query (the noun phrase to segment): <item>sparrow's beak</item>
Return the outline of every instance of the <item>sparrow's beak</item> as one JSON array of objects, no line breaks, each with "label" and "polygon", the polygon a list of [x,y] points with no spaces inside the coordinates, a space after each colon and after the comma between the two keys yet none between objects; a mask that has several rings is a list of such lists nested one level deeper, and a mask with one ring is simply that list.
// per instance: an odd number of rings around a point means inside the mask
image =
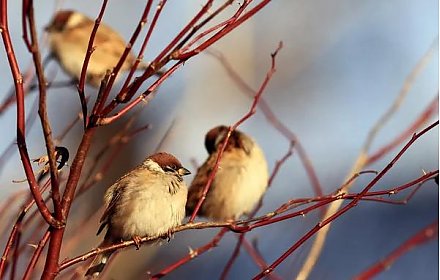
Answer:
[{"label": "sparrow's beak", "polygon": [[179,171],[177,171],[180,176],[183,176],[191,174],[191,172],[185,168],[183,167],[182,167],[177,170]]}]

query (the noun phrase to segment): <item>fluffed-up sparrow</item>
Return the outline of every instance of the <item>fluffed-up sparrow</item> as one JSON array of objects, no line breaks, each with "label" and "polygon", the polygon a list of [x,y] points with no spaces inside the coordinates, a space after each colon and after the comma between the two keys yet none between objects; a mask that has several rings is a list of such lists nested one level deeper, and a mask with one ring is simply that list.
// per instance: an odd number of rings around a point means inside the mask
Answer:
[{"label": "fluffed-up sparrow", "polygon": [[[268,181],[268,168],[266,160],[262,150],[254,140],[242,132],[236,130],[232,132],[219,164],[217,172],[204,202],[199,210],[198,215],[211,219],[220,221],[235,220],[244,214],[248,214],[252,211],[263,195],[267,187]],[[205,162],[198,170],[189,188],[188,199],[186,207],[186,215],[191,215],[198,202],[201,197],[206,184],[215,164],[220,147],[228,133],[228,127],[224,126],[219,126],[212,129],[206,134],[205,141],[205,147],[209,155]]]},{"label": "fluffed-up sparrow", "polygon": [[[95,22],[90,18],[83,14],[72,10],[61,10],[56,13],[46,29],[47,30],[51,53],[56,59],[66,73],[74,79],[79,80],[90,38]],[[107,70],[111,70],[115,67],[123,53],[127,45],[125,41],[117,32],[107,25],[101,22],[95,36],[93,45],[95,48],[91,56],[86,73],[86,81],[91,85],[95,87],[99,87],[102,80],[106,74]],[[137,59],[131,51],[126,58],[121,68],[120,73],[129,70]],[[145,69],[149,65],[141,62],[137,69]]]},{"label": "fluffed-up sparrow", "polygon": [[[101,225],[97,235],[107,226],[107,230],[103,242],[98,246],[101,248],[125,240],[133,239],[139,247],[140,237],[153,237],[167,233],[173,228],[181,224],[185,214],[185,206],[187,198],[187,187],[182,177],[191,173],[172,155],[161,152],[150,156],[134,169],[116,181],[106,192],[104,198],[105,210],[100,221]],[[104,267],[113,251],[97,255],[86,272],[86,276],[97,277]]]}]

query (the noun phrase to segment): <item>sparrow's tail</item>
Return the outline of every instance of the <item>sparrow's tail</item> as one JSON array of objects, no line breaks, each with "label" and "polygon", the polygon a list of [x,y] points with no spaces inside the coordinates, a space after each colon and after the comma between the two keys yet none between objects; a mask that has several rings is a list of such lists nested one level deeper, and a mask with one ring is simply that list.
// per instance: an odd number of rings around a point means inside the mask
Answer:
[{"label": "sparrow's tail", "polygon": [[86,277],[95,278],[99,276],[99,275],[103,270],[110,257],[113,252],[106,252],[96,256],[89,267],[85,275]]},{"label": "sparrow's tail", "polygon": [[[103,270],[106,264],[107,264],[112,253],[114,253],[114,250],[110,251],[108,251],[97,255],[93,260],[88,269],[85,275],[85,277],[92,278],[97,278],[99,275]],[[112,243],[105,239],[104,240],[99,246],[99,247],[103,247],[107,246],[111,244]]]}]

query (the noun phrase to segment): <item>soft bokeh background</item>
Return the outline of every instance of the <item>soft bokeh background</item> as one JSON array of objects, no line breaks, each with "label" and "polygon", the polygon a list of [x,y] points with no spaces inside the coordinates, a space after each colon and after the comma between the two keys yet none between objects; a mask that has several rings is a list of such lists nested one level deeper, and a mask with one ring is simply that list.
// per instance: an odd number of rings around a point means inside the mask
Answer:
[{"label": "soft bokeh background", "polygon": [[[270,64],[270,54],[282,39],[284,47],[277,58],[277,71],[265,92],[264,97],[279,119],[298,135],[310,158],[325,192],[330,193],[340,186],[355,160],[369,130],[391,104],[401,88],[406,77],[431,45],[438,40],[438,2],[433,0],[415,1],[380,1],[316,0],[312,1],[274,1],[258,15],[215,45],[212,49],[223,53],[250,86],[258,89]],[[152,128],[125,147],[100,185],[74,204],[72,212],[77,217],[87,216],[97,211],[106,187],[153,151],[168,129],[168,136],[160,148],[174,154],[187,166],[194,170],[191,159],[201,163],[207,157],[203,145],[204,132],[217,124],[232,124],[248,111],[252,99],[243,94],[214,57],[203,53],[189,61],[161,87],[156,98],[144,108],[138,125],[151,124]],[[362,203],[334,223],[322,255],[310,279],[349,279],[383,257],[423,227],[438,219],[438,186],[429,181],[405,207],[373,203]],[[176,234],[173,241],[159,248],[143,247],[140,252],[129,249],[119,255],[111,270],[112,279],[138,279],[149,270],[155,272],[185,255],[190,247],[194,248],[209,241],[217,230],[201,230]],[[373,151],[389,141],[408,126],[438,93],[438,45],[434,55],[414,84],[407,98],[398,112],[385,126],[372,146]],[[377,184],[375,190],[397,186],[419,176],[423,170],[438,170],[438,127],[417,142],[384,179]],[[256,239],[267,262],[271,263],[317,222],[317,213],[284,222],[271,227],[258,229],[247,235],[250,240]],[[298,158],[295,154],[284,166],[265,198],[260,214],[269,211],[288,199],[314,196],[307,176]],[[417,248],[401,258],[387,271],[381,274],[377,279],[438,279],[438,239]],[[147,60],[153,58],[205,1],[172,1],[167,6],[146,55]],[[203,279],[220,275],[236,241],[234,234],[229,234],[218,247],[169,275],[167,279]],[[288,148],[288,142],[258,113],[240,127],[254,137],[265,150],[271,169]],[[55,133],[60,132],[80,108],[75,88],[50,90],[49,111]],[[104,20],[128,38],[140,15],[145,1],[110,1]],[[11,180],[24,178],[18,155],[14,154],[0,175],[0,198],[27,186],[23,184],[12,184]],[[20,3],[10,2],[10,25],[20,65],[24,70],[30,61],[21,39]],[[99,213],[93,217],[80,237],[82,245],[63,249],[63,256],[70,257],[89,250],[101,240],[94,235],[98,223]],[[288,279],[294,278],[307,254],[309,241],[275,271]],[[243,250],[230,274],[230,279],[249,279],[259,270]],[[3,135],[0,141],[0,151],[6,148],[15,136],[15,114],[12,108],[0,118]],[[75,9],[94,17],[98,14],[100,2],[67,1],[62,7]],[[54,8],[54,1],[35,2],[39,28],[48,23]],[[35,158],[44,152],[39,124],[29,134],[29,152]],[[95,151],[124,124],[125,119],[103,129],[94,143]],[[2,51],[0,62],[1,92],[7,92],[11,84],[6,57]],[[77,126],[63,144],[73,152],[78,144],[81,128]],[[381,170],[395,154],[397,149],[370,168]],[[352,190],[360,190],[371,179],[371,175],[363,175]],[[65,80],[65,76],[53,62],[47,71],[57,74],[56,80]],[[67,236],[74,231],[80,222],[74,219],[69,225]],[[27,103],[30,108],[34,98],[29,97]]]}]

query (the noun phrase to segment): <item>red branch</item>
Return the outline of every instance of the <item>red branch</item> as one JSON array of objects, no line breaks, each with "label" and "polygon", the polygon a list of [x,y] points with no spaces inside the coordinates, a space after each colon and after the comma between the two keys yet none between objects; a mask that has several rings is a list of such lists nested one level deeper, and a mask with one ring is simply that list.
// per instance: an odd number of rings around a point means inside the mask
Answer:
[{"label": "red branch", "polygon": [[363,280],[370,279],[374,277],[378,274],[390,268],[395,261],[400,257],[413,249],[438,237],[438,225],[439,227],[438,220],[437,221],[427,226],[407,240],[383,259],[355,277],[354,279],[359,280]]},{"label": "red branch", "polygon": [[[252,242],[252,244],[251,244],[245,239],[244,238],[243,245],[243,246],[248,253],[259,267],[260,269],[264,269],[267,265],[261,254],[257,248],[257,246],[256,242]],[[282,278],[273,272],[269,276],[268,274],[269,279],[276,280],[282,280]]]},{"label": "red branch", "polygon": [[[67,217],[71,207],[76,189],[86,157],[88,151],[90,147],[92,138],[96,128],[88,128],[83,135],[82,140],[79,146],[71,166],[69,175],[61,203],[63,217]],[[65,228],[53,229],[49,244],[46,260],[46,262],[42,277],[43,280],[54,278],[58,272],[58,263],[61,246]]]},{"label": "red branch", "polygon": [[[145,80],[149,78],[154,73],[156,68],[160,68],[170,60],[170,56],[166,56],[170,51],[178,42],[194,25],[208,10],[212,4],[213,0],[209,0],[194,17],[188,23],[168,45],[164,47],[160,54],[155,58],[148,68],[140,77],[136,78],[132,84],[128,86],[126,90],[122,91],[117,95],[116,100],[121,100],[124,95],[124,100],[129,99],[125,95],[129,97],[134,95],[141,86]],[[109,112],[111,106],[116,106],[112,103],[104,109],[104,112]],[[180,64],[187,60],[181,60],[173,66],[177,68]],[[161,11],[163,6],[167,1],[162,1],[159,5]],[[164,74],[167,75],[169,71]],[[164,79],[158,79],[162,81]]]},{"label": "red branch", "polygon": [[228,274],[237,258],[238,258],[242,244],[245,236],[244,234],[240,234],[238,237],[238,239],[235,247],[233,251],[222,272],[220,278],[220,280],[224,280],[227,279]]},{"label": "red branch", "polygon": [[49,167],[51,182],[51,194],[54,207],[55,217],[58,221],[62,220],[60,203],[61,197],[59,187],[58,170],[55,155],[55,148],[52,137],[52,130],[51,128],[47,110],[47,89],[41,57],[39,49],[38,39],[35,24],[33,2],[33,0],[23,0],[23,6],[27,8],[22,16],[26,22],[26,18],[28,18],[30,33],[31,44],[29,50],[32,55],[35,67],[37,80],[38,80],[39,96],[39,109],[38,111],[43,131],[44,139],[46,146],[46,150],[48,157]]},{"label": "red branch", "polygon": [[94,40],[104,13],[108,0],[103,0],[101,8],[99,14],[95,21],[95,23],[90,36],[87,49],[82,68],[78,85],[78,92],[80,99],[83,115],[84,125],[85,129],[88,125],[88,120],[87,105],[84,90],[88,65],[92,54],[95,48],[93,46]]},{"label": "red branch", "polygon": [[[130,54],[132,47],[136,41],[141,31],[147,20],[147,16],[152,4],[152,0],[149,0],[145,7],[142,15],[135,30],[132,35],[129,42],[126,47],[117,64],[112,71],[103,93],[103,97],[100,105],[98,109],[100,113],[105,103],[116,80],[116,78],[126,59],[129,54]],[[132,65],[131,71],[129,77],[127,77],[127,81],[133,75],[134,71],[139,63],[137,60],[133,66]]]},{"label": "red branch", "polygon": [[182,265],[195,258],[214,247],[216,247],[225,234],[228,230],[224,228],[218,232],[210,242],[194,250],[191,249],[189,254],[175,263],[169,266],[163,270],[156,274],[151,277],[151,280],[153,280],[161,278]]},{"label": "red branch", "polygon": [[[226,279],[227,275],[233,264],[237,258],[241,247],[246,233],[241,233],[238,238],[236,246],[221,275],[221,279]],[[293,147],[292,142],[287,152],[280,160],[276,161],[275,166],[270,177],[268,181],[268,188],[271,187],[274,179],[278,173],[281,167],[292,154],[293,152]],[[254,218],[256,214],[263,204],[263,200],[264,196],[259,200],[258,204],[249,216],[249,218]],[[258,258],[253,257],[254,260]],[[258,261],[257,264],[258,266]]]},{"label": "red branch", "polygon": [[[172,66],[173,72],[186,61],[196,55],[222,38],[258,12],[270,2],[270,0],[263,1],[245,13],[243,13],[246,8],[252,1],[246,0],[240,7],[236,13],[232,16],[230,20],[225,21],[225,26],[211,37],[207,39],[194,49],[183,54],[181,50],[186,48],[182,45],[199,29],[214,17],[210,15],[198,25],[196,25],[202,17],[208,13],[213,1],[209,0],[178,34],[161,52],[153,61],[145,72],[141,76],[136,78],[133,83],[123,88],[112,102],[100,112],[102,113],[97,124],[100,125],[107,124],[120,117],[140,102],[153,91],[156,87],[162,83],[165,77],[159,78],[155,83],[154,89],[151,87],[119,112],[111,117],[107,117],[107,114],[114,109],[117,103],[128,102],[141,86],[146,79],[156,72],[156,68],[160,68],[166,64],[172,59],[179,61]],[[212,14],[216,15],[225,9],[232,2],[228,0]],[[164,75],[168,76],[172,73],[170,68]],[[162,1],[159,5],[160,9],[166,1]],[[203,36],[197,37],[202,38]]]},{"label": "red branch", "polygon": [[256,94],[254,98],[253,103],[248,113],[243,116],[242,118],[229,128],[228,132],[219,150],[215,164],[212,170],[205,186],[203,190],[203,193],[194,210],[188,222],[194,221],[196,215],[205,199],[216,173],[222,156],[232,132],[234,130],[245,121],[255,114],[257,105],[267,85],[271,79],[276,70],[276,63],[275,58],[279,51],[282,47],[282,42],[280,42],[277,48],[271,55],[271,66],[269,70],[266,75],[266,77]]},{"label": "red branch", "polygon": [[[15,243],[18,248],[18,237],[21,233],[23,219],[27,213],[31,208],[35,202],[35,199],[30,199],[23,205],[22,209],[18,215],[10,234],[3,254],[0,260],[0,280],[5,270],[6,265],[10,251]],[[40,189],[40,193],[44,193],[44,192],[49,186],[48,182]]]},{"label": "red branch", "polygon": [[244,8],[248,6],[252,1],[247,0],[242,3],[242,6],[233,17],[235,20],[224,27],[211,37],[199,45],[199,46],[192,50],[184,53],[177,53],[173,54],[173,59],[186,60],[191,57],[201,52],[222,38],[237,27],[257,13],[269,3],[272,1],[270,0],[266,0],[261,2],[251,9],[245,13],[241,15],[244,10]]},{"label": "red branch", "polygon": [[[263,97],[261,99],[258,105],[261,111],[269,122],[271,123],[273,127],[289,141],[291,146],[294,146],[303,165],[307,173],[313,189],[317,197],[323,195],[322,188],[313,166],[311,161],[301,143],[295,133],[292,132],[287,126],[282,123],[272,110]],[[254,96],[256,92],[252,87],[248,85],[234,69],[227,59],[220,53],[210,52],[215,58],[217,58],[231,78],[243,92],[250,96]]]},{"label": "red branch", "polygon": [[[157,21],[163,9],[163,3],[162,2],[158,4],[155,14],[142,44],[139,52],[137,57],[138,59],[130,70],[120,91],[121,92],[126,92],[128,86],[140,62],[143,57],[143,53],[144,53]],[[145,11],[149,11],[152,4],[152,0],[148,0],[147,5]],[[147,16],[148,15],[144,14],[141,20],[144,20],[143,24],[144,24],[148,23],[146,15]],[[114,106],[108,106],[112,109],[111,110],[107,112],[103,112],[103,114],[107,114],[116,107],[116,103]]]},{"label": "red branch", "polygon": [[25,109],[24,98],[23,79],[18,66],[9,32],[9,29],[7,19],[7,0],[1,0],[0,7],[0,26],[2,39],[4,44],[11,72],[14,82],[17,104],[17,143],[24,170],[29,184],[30,190],[36,202],[38,208],[42,216],[48,224],[57,227],[61,227],[62,223],[54,218],[47,206],[44,202],[38,187],[31,165],[26,143],[25,132]]},{"label": "red branch", "polygon": [[[172,230],[173,233],[193,229],[201,229],[222,227],[226,231],[228,230],[239,233],[248,232],[256,228],[265,226],[296,217],[301,217],[334,201],[342,199],[352,200],[356,199],[363,200],[368,197],[382,195],[391,195],[410,187],[423,182],[427,180],[431,180],[438,175],[438,170],[429,172],[418,178],[401,186],[387,190],[372,192],[352,194],[345,194],[331,195],[319,198],[313,198],[295,199],[281,206],[276,210],[265,215],[255,218],[247,220],[231,222],[198,222],[188,223],[177,227]],[[104,247],[98,248],[76,257],[69,260],[63,261],[60,265],[60,271],[77,263],[81,262],[98,254],[135,245],[134,241],[130,240]],[[310,203],[317,202],[316,204],[292,213],[277,217],[276,216],[290,209],[294,206],[300,204]],[[195,257],[187,256],[176,263],[172,265],[173,269],[169,267],[165,269],[169,272]],[[149,242],[161,238],[167,238],[166,233],[162,236],[150,237],[143,237],[140,242]],[[195,250],[197,254],[202,252]],[[190,252],[190,256],[196,254]],[[204,252],[212,246],[202,251]],[[205,246],[200,248],[205,248]]]},{"label": "red branch", "polygon": [[247,2],[242,5],[233,17],[229,18],[229,19],[218,24],[213,27],[207,29],[196,36],[192,40],[188,42],[188,40],[192,37],[204,26],[210,21],[224,10],[234,2],[232,0],[228,0],[222,5],[214,11],[209,13],[208,17],[200,23],[192,28],[191,32],[175,47],[174,51],[181,53],[186,51],[193,45],[207,35],[224,26],[229,23],[234,21],[239,14],[241,14],[248,4]]},{"label": "red branch", "polygon": [[433,115],[438,113],[438,94],[430,103],[427,107],[412,124],[392,141],[388,144],[379,149],[378,151],[368,157],[366,164],[367,165],[371,164],[396,147],[403,142],[409,137],[422,125],[428,121]]},{"label": "red branch", "polygon": [[[128,112],[137,105],[141,102],[144,101],[148,102],[148,98],[152,92],[154,92],[165,79],[166,79],[183,64],[183,62],[179,62],[174,65],[164,74],[156,81],[143,93],[138,97],[132,101],[113,116],[105,117],[101,117],[96,120],[96,125],[100,126],[109,124],[114,121],[118,119]],[[106,111],[107,109],[105,108],[102,110]]]},{"label": "red branch", "polygon": [[23,277],[23,280],[27,280],[31,278],[32,274],[33,271],[38,260],[40,256],[42,251],[50,237],[51,232],[48,230],[47,230],[38,244],[37,248],[36,248],[29,264],[27,267],[27,268]]},{"label": "red branch", "polygon": [[347,212],[347,211],[356,206],[359,201],[393,166],[417,139],[438,125],[439,121],[438,120],[427,127],[420,132],[413,135],[413,136],[410,140],[384,169],[363,189],[362,192],[349,203],[334,214],[328,218],[319,223],[294,244],[283,254],[266,269],[262,271],[252,279],[261,279],[266,275],[270,273],[291,254],[306,241],[310,238],[323,227]]},{"label": "red branch", "polygon": [[268,181],[268,187],[272,186],[273,182],[273,181],[277,175],[282,165],[292,156],[294,147],[292,143],[291,142],[289,148],[287,152],[281,159],[276,161],[274,168],[270,177]]}]

